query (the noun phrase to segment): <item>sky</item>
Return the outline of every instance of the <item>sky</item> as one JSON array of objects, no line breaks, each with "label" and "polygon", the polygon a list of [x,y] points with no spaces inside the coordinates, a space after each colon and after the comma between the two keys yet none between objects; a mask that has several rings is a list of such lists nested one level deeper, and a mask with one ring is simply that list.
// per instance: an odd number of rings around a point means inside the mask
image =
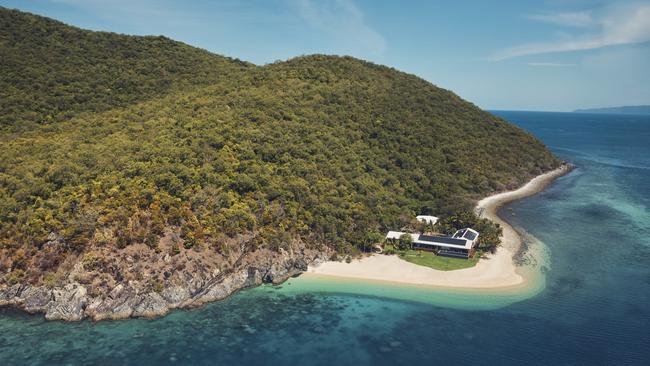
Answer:
[{"label": "sky", "polygon": [[0,0],[0,5],[54,18],[80,28],[140,35],[163,35],[216,53],[234,57],[261,65],[302,55],[318,53],[348,55],[385,65],[419,76],[462,97],[485,109],[504,110],[568,111],[580,108],[650,104],[650,1],[549,0],[471,1],[291,0],[212,1],[204,0]]}]

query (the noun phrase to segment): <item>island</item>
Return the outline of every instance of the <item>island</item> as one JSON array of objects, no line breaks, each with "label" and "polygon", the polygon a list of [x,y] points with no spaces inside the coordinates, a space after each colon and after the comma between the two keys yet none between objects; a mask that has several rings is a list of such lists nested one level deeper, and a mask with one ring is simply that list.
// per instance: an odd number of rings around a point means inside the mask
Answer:
[{"label": "island", "polygon": [[[402,269],[399,257],[370,255],[389,230],[406,226],[416,215],[463,218],[463,224],[480,232],[479,249],[487,254],[474,267],[440,274],[413,269],[407,281],[464,287],[502,286],[521,282],[512,267],[513,240],[510,229],[494,215],[494,208],[506,200],[531,194],[567,168],[533,135],[414,75],[348,56],[306,55],[262,66],[220,55],[160,36],[137,36],[82,30],[51,19],[0,7],[0,41],[3,53],[0,63],[0,209],[0,306],[12,306],[53,319],[76,321],[162,316],[172,309],[194,307],[229,296],[239,290],[264,283],[280,283],[295,275],[361,262],[389,260],[386,273]],[[473,211],[478,201],[484,212]]]},{"label": "island", "polygon": [[582,113],[605,114],[614,114],[637,115],[650,115],[650,105],[639,105],[637,106],[626,106],[610,107],[596,108],[578,109],[573,112],[575,113]]}]

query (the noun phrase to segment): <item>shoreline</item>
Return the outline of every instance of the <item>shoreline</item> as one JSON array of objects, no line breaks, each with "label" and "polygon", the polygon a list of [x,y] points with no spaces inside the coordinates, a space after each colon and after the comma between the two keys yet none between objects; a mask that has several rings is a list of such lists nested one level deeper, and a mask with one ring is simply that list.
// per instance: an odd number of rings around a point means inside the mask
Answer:
[{"label": "shoreline", "polygon": [[514,258],[521,248],[522,238],[512,226],[498,215],[498,209],[504,205],[539,193],[558,178],[570,172],[573,166],[563,163],[560,167],[535,177],[516,190],[502,192],[489,196],[478,201],[475,208],[477,214],[498,224],[503,228],[502,243],[494,254],[489,254],[482,258],[474,267],[450,271],[441,271],[407,262],[394,255],[375,254],[354,260],[350,263],[327,261],[314,266],[309,266],[307,271],[302,275],[308,277],[331,278],[360,281],[382,282],[387,284],[408,285],[431,288],[458,289],[507,290],[529,286],[530,274],[522,274],[520,268],[515,265]]},{"label": "shoreline", "polygon": [[80,321],[87,319],[92,321],[111,320],[119,320],[133,318],[156,318],[168,314],[171,310],[195,308],[207,303],[225,299],[241,290],[258,286],[266,283],[279,284],[307,270],[307,263],[323,260],[328,253],[305,249],[296,251],[296,255],[288,253],[278,254],[250,266],[241,266],[224,273],[216,274],[209,278],[190,278],[188,282],[165,287],[160,291],[152,291],[142,287],[143,281],[130,281],[119,284],[112,289],[107,297],[92,295],[84,284],[74,281],[61,286],[51,288],[44,285],[16,284],[10,286],[0,287],[0,307],[12,307],[30,314],[43,314],[46,320]]},{"label": "shoreline", "polygon": [[535,177],[519,188],[515,190],[498,193],[484,198],[478,201],[474,211],[478,216],[486,218],[495,223],[499,224],[503,228],[502,241],[500,248],[505,248],[516,253],[520,248],[522,240],[519,234],[509,223],[498,215],[498,209],[505,205],[534,195],[541,192],[558,178],[567,174],[573,169],[572,165],[564,163],[559,168],[542,174]]},{"label": "shoreline", "polygon": [[[303,277],[306,286],[326,287],[336,283],[349,285],[362,283],[365,291],[373,293],[389,292],[392,297],[396,288],[402,294],[405,289],[446,289],[458,293],[482,292],[496,296],[517,297],[528,297],[542,288],[543,278],[540,272],[530,271],[531,275],[523,276],[518,273],[513,262],[514,251],[510,252],[505,245],[495,253],[480,261],[475,267],[452,271],[440,271],[406,262],[397,257],[376,254],[348,263],[326,261],[327,253],[306,251],[297,255],[286,253],[252,268],[240,268],[197,283],[172,286],[160,292],[142,291],[139,282],[135,281],[117,285],[107,298],[99,298],[91,295],[83,285],[75,281],[62,286],[51,288],[41,285],[18,284],[0,287],[0,307],[8,306],[33,314],[44,314],[47,320],[79,321],[85,319],[94,321],[127,319],[136,317],[153,318],[163,316],[173,309],[193,308],[214,301],[221,300],[242,289],[253,287],[266,283],[280,284],[296,276]],[[483,209],[485,215],[496,222],[504,223],[504,237],[521,244],[521,240],[514,229],[497,215],[498,208],[509,202],[532,195],[542,190],[555,179],[569,172],[572,167],[564,164],[559,168],[536,177],[517,190],[497,194],[478,201],[477,210]],[[425,291],[408,291],[412,296],[422,297]],[[531,285],[524,280],[532,277],[542,278]],[[424,300],[431,301],[427,294]]]}]

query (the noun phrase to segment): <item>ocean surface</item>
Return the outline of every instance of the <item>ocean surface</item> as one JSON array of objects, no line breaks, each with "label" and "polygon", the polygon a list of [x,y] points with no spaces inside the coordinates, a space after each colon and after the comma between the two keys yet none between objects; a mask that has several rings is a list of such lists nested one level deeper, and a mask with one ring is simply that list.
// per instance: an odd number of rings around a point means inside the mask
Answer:
[{"label": "ocean surface", "polygon": [[448,292],[365,283],[295,278],[279,287],[265,286],[241,292],[227,300],[188,311],[176,311],[161,319],[72,323],[50,322],[9,309],[0,309],[0,365],[283,365],[288,364],[315,365],[650,365],[650,117],[501,111],[493,112],[538,136],[560,157],[574,163],[578,168],[540,194],[504,207],[501,212],[515,225],[541,241],[530,245],[547,253],[544,280],[529,290],[516,293]]}]

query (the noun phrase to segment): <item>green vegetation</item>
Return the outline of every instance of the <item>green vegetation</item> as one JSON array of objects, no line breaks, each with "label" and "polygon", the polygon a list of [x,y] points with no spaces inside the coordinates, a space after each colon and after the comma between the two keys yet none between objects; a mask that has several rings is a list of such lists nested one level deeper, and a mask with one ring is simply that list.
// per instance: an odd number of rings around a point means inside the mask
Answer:
[{"label": "green vegetation", "polygon": [[444,217],[436,224],[435,229],[447,235],[452,235],[458,230],[464,228],[472,228],[480,233],[478,241],[478,249],[487,252],[494,252],[500,243],[500,238],[502,234],[502,229],[499,225],[494,223],[487,219],[477,217],[473,212],[462,210],[454,214]]},{"label": "green vegetation", "polygon": [[479,254],[475,254],[472,258],[468,259],[455,258],[440,256],[438,256],[433,253],[425,251],[407,250],[407,251],[399,253],[400,258],[415,264],[432,268],[438,270],[448,271],[472,267],[476,265],[480,257]]},{"label": "green vegetation", "polygon": [[402,249],[396,248],[389,244],[387,244],[384,249],[387,254],[397,254],[402,259],[415,264],[432,268],[437,270],[448,271],[472,267],[476,265],[481,256],[481,252],[477,252],[472,258],[466,259],[446,257],[437,255],[432,252],[422,250]]},{"label": "green vegetation", "polygon": [[215,83],[253,65],[224,57],[159,36],[140,37],[101,32],[93,32],[67,26],[57,21],[17,11],[8,10],[0,7],[0,107],[0,127],[9,125],[20,129],[31,128],[34,123],[45,124],[68,119],[83,112],[98,112],[125,106],[164,95],[171,92]]},{"label": "green vegetation", "polygon": [[48,19],[0,8],[0,152],[0,273],[12,270],[11,280],[41,281],[44,272],[55,272],[65,258],[84,254],[125,250],[139,242],[157,251],[161,237],[172,231],[181,238],[169,254],[205,249],[220,253],[231,253],[238,237],[246,233],[248,250],[264,248],[277,252],[295,240],[316,248],[327,246],[345,255],[368,249],[381,232],[406,225],[416,213],[446,215],[451,228],[456,213],[468,210],[476,198],[519,185],[532,176],[557,166],[558,162],[540,142],[526,132],[417,77],[350,57],[308,56],[260,67],[219,56],[159,37],[134,37],[76,29]]},{"label": "green vegetation", "polygon": [[406,233],[400,236],[397,243],[397,248],[400,250],[406,250],[412,248],[413,240],[412,236],[410,234]]}]

